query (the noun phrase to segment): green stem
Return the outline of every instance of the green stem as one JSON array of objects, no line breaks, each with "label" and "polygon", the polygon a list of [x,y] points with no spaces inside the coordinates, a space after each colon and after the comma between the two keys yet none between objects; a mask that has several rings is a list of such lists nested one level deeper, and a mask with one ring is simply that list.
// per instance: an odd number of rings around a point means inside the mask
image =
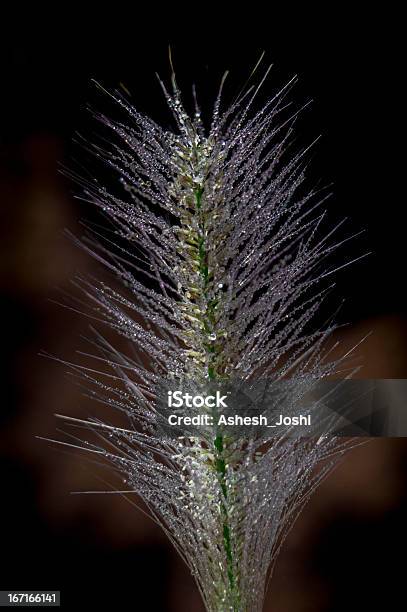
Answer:
[{"label": "green stem", "polygon": [[[226,478],[225,443],[224,437],[218,433],[214,440],[215,456],[215,467],[217,474],[223,497],[221,504],[221,510],[223,517],[223,523],[222,527],[224,546],[227,562],[227,570],[229,585],[233,601],[233,610],[238,611],[238,607],[234,604],[238,598],[236,591],[236,580],[234,572],[234,566],[229,515],[227,505],[227,498],[228,496]],[[210,274],[205,242],[205,218],[202,209],[202,199],[204,188],[200,187],[195,192],[196,206],[199,217],[199,227],[201,235],[199,236],[198,245],[199,268],[203,281],[204,289],[203,294],[207,296],[207,290],[210,278]],[[209,342],[206,345],[206,350],[210,356],[208,367],[208,378],[213,381],[218,376],[216,360],[216,347]],[[214,308],[216,304],[216,300],[207,302],[205,314],[203,322],[206,333],[210,334],[216,321],[214,314]]]}]

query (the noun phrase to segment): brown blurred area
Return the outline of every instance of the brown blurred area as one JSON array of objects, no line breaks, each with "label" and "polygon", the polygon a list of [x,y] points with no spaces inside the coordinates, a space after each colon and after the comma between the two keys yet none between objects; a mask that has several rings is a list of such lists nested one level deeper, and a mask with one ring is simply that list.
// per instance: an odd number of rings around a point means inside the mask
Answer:
[{"label": "brown blurred area", "polygon": [[[67,452],[35,437],[59,438],[57,413],[84,417],[98,410],[83,395],[64,367],[38,354],[42,351],[73,361],[77,350],[84,349],[88,323],[78,314],[54,304],[61,299],[59,290],[76,293],[72,281],[78,271],[95,273],[95,263],[63,234],[65,228],[81,235],[80,219],[94,214],[73,199],[71,184],[59,172],[59,163],[65,163],[73,119],[62,130],[55,120],[59,113],[54,108],[55,118],[27,126],[14,138],[6,131],[1,154],[0,183],[1,220],[0,239],[2,253],[0,264],[3,324],[3,346],[5,383],[0,420],[0,471],[2,478],[2,546],[6,559],[0,581],[0,588],[60,588],[68,609],[81,592],[87,606],[97,608],[103,602],[124,609],[199,612],[203,609],[191,577],[159,528],[129,501],[117,494],[70,494],[79,491],[110,490],[120,486],[109,473],[88,462],[78,453]],[[375,439],[349,452],[334,473],[322,484],[297,521],[284,546],[273,577],[264,612],[314,612],[385,609],[403,576],[396,556],[404,553],[407,541],[404,517],[407,509],[407,439]],[[352,274],[349,293],[356,287],[356,321],[336,333],[345,349],[371,333],[356,351],[363,378],[407,378],[407,320],[399,292],[386,298],[389,287],[380,263],[380,246],[378,259]],[[381,221],[370,207],[371,217],[358,211],[357,204],[351,202],[357,219],[372,225],[373,247],[381,242],[377,238]],[[400,258],[399,234],[392,241],[383,228],[383,238],[389,260]],[[86,97],[84,80],[92,75],[93,62],[84,63],[80,81],[74,81],[82,97]],[[30,64],[25,46],[9,59],[12,66]],[[339,193],[343,200],[347,187],[339,175]],[[62,71],[73,60],[70,55],[62,57]],[[60,112],[78,102],[70,97]],[[93,53],[83,44],[76,53]],[[366,288],[373,277],[377,280],[374,290]],[[364,283],[370,300],[363,301]],[[363,213],[368,207],[358,198]],[[114,72],[114,57],[109,68]],[[57,95],[63,96],[62,85]]]}]

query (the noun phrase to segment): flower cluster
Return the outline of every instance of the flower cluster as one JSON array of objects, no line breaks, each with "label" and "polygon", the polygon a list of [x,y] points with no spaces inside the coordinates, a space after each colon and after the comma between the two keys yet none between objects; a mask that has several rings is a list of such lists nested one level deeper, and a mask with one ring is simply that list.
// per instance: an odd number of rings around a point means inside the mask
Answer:
[{"label": "flower cluster", "polygon": [[311,323],[329,288],[320,285],[330,271],[320,265],[338,245],[331,242],[332,231],[321,236],[323,191],[304,191],[306,149],[290,154],[296,113],[290,114],[287,98],[293,79],[259,110],[253,110],[259,87],[247,88],[228,109],[222,110],[223,80],[208,129],[204,127],[197,103],[193,115],[186,112],[173,74],[171,93],[161,84],[177,128],[167,131],[139,112],[119,93],[108,94],[125,118],[121,121],[94,113],[109,134],[108,145],[93,145],[93,151],[121,181],[115,194],[97,181],[86,181],[83,197],[104,211],[112,225],[114,235],[87,248],[117,278],[118,284],[82,278],[81,285],[94,309],[91,316],[106,323],[128,341],[129,350],[117,349],[98,332],[96,336],[97,358],[107,369],[98,375],[79,368],[93,396],[123,414],[128,426],[119,427],[91,419],[83,422],[97,435],[100,442],[87,443],[86,448],[105,457],[125,478],[130,491],[138,492],[192,571],[208,611],[261,611],[268,577],[284,537],[312,491],[332,467],[337,440],[331,436],[316,440],[281,437],[238,439],[222,435],[215,427],[209,440],[186,436],[172,440],[159,434],[156,402],[157,386],[162,379],[177,381],[254,380],[261,377],[317,381],[335,371],[339,363],[331,361],[323,346],[334,326],[314,330]]}]

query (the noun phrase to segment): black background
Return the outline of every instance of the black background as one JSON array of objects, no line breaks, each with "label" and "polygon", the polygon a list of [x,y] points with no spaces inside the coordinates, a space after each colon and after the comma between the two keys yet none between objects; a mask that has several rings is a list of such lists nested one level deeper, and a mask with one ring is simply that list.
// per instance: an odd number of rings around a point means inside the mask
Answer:
[{"label": "black background", "polygon": [[[301,140],[307,141],[323,134],[315,150],[311,173],[323,183],[333,182],[335,194],[330,204],[332,219],[348,215],[350,230],[367,229],[358,244],[359,251],[373,253],[337,279],[337,296],[347,298],[339,317],[356,323],[390,317],[397,322],[397,334],[405,341],[405,249],[404,200],[402,192],[404,146],[400,90],[404,75],[400,64],[399,17],[389,4],[382,8],[325,5],[325,9],[301,9],[292,6],[283,14],[270,4],[261,7],[250,4],[226,7],[205,4],[163,9],[159,6],[130,8],[116,3],[107,9],[95,8],[91,16],[61,4],[57,12],[28,15],[24,8],[4,20],[1,47],[1,149],[2,229],[5,269],[18,250],[19,221],[26,219],[23,199],[15,196],[22,185],[31,184],[39,166],[32,160],[50,145],[48,174],[53,174],[70,207],[69,220],[61,219],[60,232],[77,218],[95,214],[71,198],[72,186],[58,172],[58,163],[68,164],[78,153],[71,141],[75,129],[89,135],[94,128],[83,106],[98,99],[90,80],[94,78],[110,88],[123,81],[139,108],[165,124],[169,120],[154,72],[169,78],[168,47],[170,42],[179,85],[187,91],[194,80],[204,108],[211,102],[224,69],[231,70],[226,92],[232,97],[245,81],[262,50],[266,51],[265,63],[275,64],[263,91],[266,97],[295,73],[300,77],[293,95],[298,104],[311,97],[315,99],[300,121]],[[46,485],[46,464],[30,461],[31,436],[42,433],[40,413],[34,432],[24,427],[25,417],[35,393],[35,385],[46,384],[47,372],[55,372],[36,355],[67,321],[46,302],[55,279],[36,293],[31,286],[37,272],[33,267],[28,290],[6,270],[2,286],[4,375],[0,475],[1,589],[61,589],[63,607],[75,610],[79,596],[88,609],[97,609],[103,604],[115,609],[191,611],[169,601],[170,581],[190,583],[184,569],[177,578],[171,568],[175,558],[163,538],[117,545],[112,538],[105,543],[102,530],[93,527],[91,515],[70,520],[50,519],[41,501]],[[320,604],[308,593],[291,611],[395,609],[396,597],[401,597],[406,539],[405,515],[406,503],[405,444],[394,440],[383,452],[395,456],[401,484],[391,503],[374,515],[341,510],[326,518],[306,562],[328,587],[329,596]],[[42,374],[37,382],[29,378],[31,363]],[[55,323],[45,338],[41,332],[50,316]],[[367,479],[358,485],[367,488],[382,486]],[[405,376],[405,361],[392,377]]]}]

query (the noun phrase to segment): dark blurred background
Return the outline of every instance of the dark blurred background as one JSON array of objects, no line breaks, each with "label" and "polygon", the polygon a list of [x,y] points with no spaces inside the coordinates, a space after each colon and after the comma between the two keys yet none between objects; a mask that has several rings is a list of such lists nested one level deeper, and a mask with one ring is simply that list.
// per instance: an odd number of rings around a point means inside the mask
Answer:
[{"label": "dark blurred background", "polygon": [[[96,127],[85,109],[87,102],[105,108],[90,79],[112,88],[123,82],[138,108],[166,125],[170,120],[154,72],[169,78],[168,45],[170,41],[180,86],[188,91],[194,80],[204,107],[208,108],[224,70],[231,70],[226,92],[230,100],[241,87],[263,49],[274,67],[263,91],[267,97],[295,73],[300,77],[292,96],[298,105],[311,97],[315,101],[299,121],[300,144],[323,134],[313,153],[311,177],[334,185],[334,195],[329,205],[332,220],[348,216],[347,232],[367,230],[357,243],[356,253],[373,253],[337,276],[336,304],[346,297],[337,319],[350,324],[337,333],[346,346],[373,332],[357,351],[364,378],[407,378],[407,304],[405,288],[406,242],[403,201],[400,196],[402,136],[400,38],[397,24],[400,18],[390,4],[381,9],[330,4],[324,9],[300,11],[291,6],[284,15],[272,5],[260,8],[250,3],[221,12],[221,6],[129,7],[117,3],[106,12],[99,8],[91,17],[60,4],[56,11],[28,14],[22,7],[2,21],[0,118],[1,286],[3,375],[0,440],[1,526],[0,589],[60,589],[64,609],[76,609],[79,600],[89,609],[101,608],[193,612],[202,610],[194,582],[158,527],[119,495],[74,495],[70,492],[103,489],[97,470],[77,456],[37,440],[34,436],[59,437],[54,412],[81,416],[91,410],[78,387],[65,375],[65,368],[37,355],[42,350],[73,360],[89,322],[56,304],[60,290],[75,291],[70,282],[77,272],[93,272],[95,264],[63,235],[65,227],[81,236],[80,219],[97,220],[97,212],[72,197],[78,190],[60,172],[60,167],[86,163],[86,156],[72,141],[77,130],[91,140]],[[394,609],[404,592],[404,559],[407,541],[407,442],[403,439],[381,439],[351,451],[343,463],[320,488],[295,525],[280,556],[265,609],[275,612],[322,612]],[[343,257],[353,257],[354,246]]]}]

